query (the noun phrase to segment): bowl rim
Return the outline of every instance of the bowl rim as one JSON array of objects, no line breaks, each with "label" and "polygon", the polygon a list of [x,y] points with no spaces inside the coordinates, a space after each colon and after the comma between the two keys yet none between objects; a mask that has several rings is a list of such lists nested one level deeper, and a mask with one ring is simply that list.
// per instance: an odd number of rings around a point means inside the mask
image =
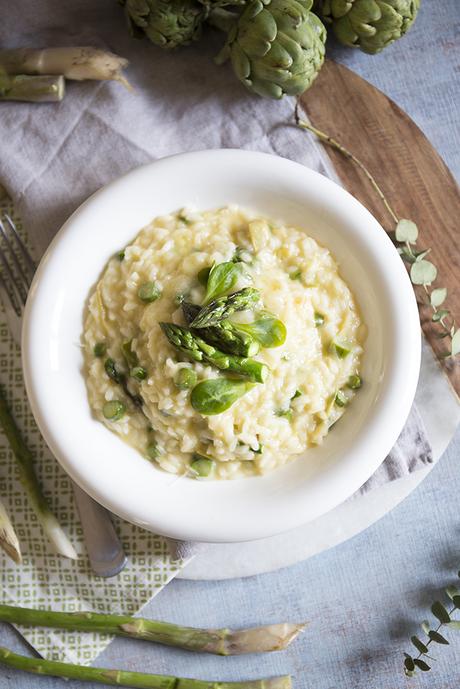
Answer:
[{"label": "bowl rim", "polygon": [[[176,539],[215,542],[232,542],[262,538],[286,531],[310,520],[331,509],[354,493],[376,470],[396,441],[410,411],[415,394],[419,373],[421,353],[421,335],[418,312],[414,292],[405,268],[387,234],[378,222],[361,203],[344,189],[325,176],[301,164],[276,155],[239,149],[210,149],[169,156],[136,168],[99,189],[74,211],[53,239],[38,266],[29,294],[24,315],[22,338],[22,357],[25,385],[31,407],[38,426],[51,451],[71,478],[100,503],[119,516],[150,530]],[[249,528],[238,525],[225,527],[208,524],[205,528],[195,520],[185,524],[183,519],[159,513],[148,519],[140,507],[120,499],[120,495],[109,494],[102,486],[80,471],[63,439],[55,428],[45,390],[43,372],[36,365],[34,348],[38,338],[43,338],[43,321],[37,318],[38,305],[43,306],[47,291],[43,287],[43,279],[56,253],[72,235],[85,213],[91,212],[91,205],[100,202],[151,173],[159,174],[178,165],[231,165],[236,156],[237,161],[249,165],[277,166],[288,174],[302,175],[306,181],[328,189],[334,199],[334,204],[341,203],[356,213],[356,233],[359,222],[366,223],[380,232],[377,242],[388,258],[392,249],[391,282],[386,280],[394,303],[405,302],[405,334],[400,350],[393,352],[398,369],[406,372],[403,388],[394,378],[387,381],[384,396],[386,419],[392,418],[391,427],[380,431],[380,450],[368,460],[368,464],[350,476],[337,463],[333,474],[335,490],[341,484],[340,494],[325,495],[321,508],[296,505],[295,514],[285,514],[276,527],[272,521]],[[370,449],[373,428],[360,435],[360,449]],[[398,414],[389,412],[392,405],[397,407]],[[263,481],[261,477],[241,481]],[[377,413],[374,426],[379,426]],[[268,476],[277,474],[278,468]]]}]

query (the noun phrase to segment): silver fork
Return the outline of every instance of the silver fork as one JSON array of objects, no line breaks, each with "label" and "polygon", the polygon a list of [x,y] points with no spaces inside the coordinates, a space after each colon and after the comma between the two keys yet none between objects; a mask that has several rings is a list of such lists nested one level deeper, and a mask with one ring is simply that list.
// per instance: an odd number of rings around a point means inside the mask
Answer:
[{"label": "silver fork", "polygon": [[[22,318],[29,288],[36,269],[35,264],[20,237],[13,220],[5,213],[0,220],[0,297],[3,304],[7,322],[14,340],[20,347],[21,341]],[[116,575],[125,567],[127,559],[114,528],[109,512],[95,501],[73,482],[74,493],[82,525],[87,551],[92,568],[97,575],[107,577]]]}]

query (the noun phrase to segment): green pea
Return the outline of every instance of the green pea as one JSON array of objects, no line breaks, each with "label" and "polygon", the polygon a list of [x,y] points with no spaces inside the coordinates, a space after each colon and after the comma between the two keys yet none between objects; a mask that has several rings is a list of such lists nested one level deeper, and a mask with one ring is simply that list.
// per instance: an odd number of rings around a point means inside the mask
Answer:
[{"label": "green pea", "polygon": [[193,453],[190,467],[194,473],[201,477],[208,477],[215,465],[215,461],[211,459],[197,453]]},{"label": "green pea", "polygon": [[94,356],[99,358],[103,356],[106,352],[107,348],[105,343],[103,342],[100,342],[96,343],[93,349]]},{"label": "green pea", "polygon": [[223,378],[216,378],[203,381],[199,383],[193,388],[190,400],[193,408],[197,411],[204,415],[213,415],[222,413],[247,392],[253,388],[254,384],[242,380],[238,380]]},{"label": "green pea", "polygon": [[315,312],[314,317],[314,322],[316,327],[318,327],[324,324],[325,319],[324,315],[318,312]]},{"label": "green pea", "polygon": [[197,374],[193,369],[189,368],[181,368],[178,372],[175,381],[175,385],[181,390],[186,390],[192,388],[196,385],[197,381]]},{"label": "green pea", "polygon": [[115,254],[115,257],[121,262],[124,260],[125,256],[125,252],[123,249]]},{"label": "green pea", "polygon": [[132,368],[130,372],[131,377],[132,377],[140,381],[145,380],[147,376],[147,372],[144,368],[140,366],[135,366],[137,367]]},{"label": "green pea", "polygon": [[335,404],[339,407],[343,407],[347,405],[348,403],[348,399],[344,393],[342,392],[344,391],[338,390],[336,394],[334,400]]},{"label": "green pea", "polygon": [[146,451],[147,457],[151,460],[156,460],[159,456],[161,454],[157,444],[154,440],[147,446]]},{"label": "green pea", "polygon": [[335,340],[332,344],[332,349],[337,355],[339,359],[343,359],[347,357],[350,353],[352,348],[348,345],[343,343],[335,342]]},{"label": "green pea", "polygon": [[362,381],[359,375],[358,374],[354,374],[349,376],[349,378],[347,382],[347,387],[353,390],[358,389],[362,386]]},{"label": "green pea", "polygon": [[138,296],[142,301],[146,303],[150,303],[156,301],[161,295],[161,290],[155,282],[147,282],[140,286],[138,292]]},{"label": "green pea", "polygon": [[122,401],[118,400],[113,400],[105,403],[103,407],[103,414],[106,419],[113,421],[117,421],[123,417],[125,413],[126,409],[125,405]]},{"label": "green pea", "polygon": [[283,417],[287,419],[289,421],[291,421],[293,416],[293,412],[290,408],[288,409],[280,409],[275,411],[275,415],[279,417]]},{"label": "green pea", "polygon": [[296,269],[289,274],[290,279],[293,280],[300,280],[302,276],[302,273],[301,269]]},{"label": "green pea", "polygon": [[206,287],[211,269],[211,267],[205,267],[199,271],[197,275],[197,278],[200,283],[201,284],[205,287]]}]

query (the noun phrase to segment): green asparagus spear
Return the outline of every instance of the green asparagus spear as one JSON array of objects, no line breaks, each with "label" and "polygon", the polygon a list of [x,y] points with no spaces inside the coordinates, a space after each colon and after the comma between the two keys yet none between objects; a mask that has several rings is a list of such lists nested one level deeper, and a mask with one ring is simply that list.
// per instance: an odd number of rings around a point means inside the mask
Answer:
[{"label": "green asparagus spear", "polygon": [[83,666],[33,657],[28,657],[14,653],[8,649],[0,646],[0,664],[30,673],[102,683],[107,685],[131,687],[141,689],[291,689],[291,676],[282,676],[274,678],[239,682],[223,682],[200,680],[120,670]]},{"label": "green asparagus spear", "polygon": [[239,630],[221,629],[204,629],[180,626],[166,622],[122,615],[87,612],[60,612],[48,610],[39,610],[6,605],[0,605],[0,621],[29,626],[51,627],[71,630],[101,633],[129,637],[180,648],[191,651],[209,653],[217,655],[236,655],[284,650],[298,635],[304,628],[305,624],[284,623]]},{"label": "green asparagus spear", "polygon": [[227,318],[236,312],[252,308],[260,300],[260,294],[258,290],[253,288],[247,287],[232,294],[215,299],[201,309],[190,325],[192,328],[202,328],[211,326]]},{"label": "green asparagus spear", "polygon": [[195,361],[207,363],[214,366],[219,369],[245,376],[256,382],[264,383],[268,375],[268,367],[264,364],[253,359],[241,357],[223,352],[209,344],[186,328],[170,323],[161,322],[160,325],[169,342],[178,350],[186,355],[191,359]]},{"label": "green asparagus spear", "polygon": [[7,405],[3,392],[0,387],[0,424],[9,443],[18,465],[21,483],[26,491],[34,511],[43,529],[58,553],[72,559],[77,559],[77,554],[52,511],[42,490],[35,472],[32,453],[26,445]]},{"label": "green asparagus spear", "polygon": [[106,373],[115,383],[119,384],[126,395],[133,403],[137,407],[141,408],[143,405],[143,401],[140,395],[132,393],[129,389],[127,379],[125,374],[119,370],[115,362],[112,358],[107,358],[104,363],[104,368]]},{"label": "green asparagus spear", "polygon": [[[256,355],[260,348],[258,342],[248,333],[238,329],[233,323],[228,320],[224,320],[213,326],[199,329],[198,335],[207,342],[214,345],[224,351],[228,353],[246,357]],[[200,310],[200,306],[192,304],[189,302],[182,302],[182,308],[185,319],[189,324],[196,317]]]}]

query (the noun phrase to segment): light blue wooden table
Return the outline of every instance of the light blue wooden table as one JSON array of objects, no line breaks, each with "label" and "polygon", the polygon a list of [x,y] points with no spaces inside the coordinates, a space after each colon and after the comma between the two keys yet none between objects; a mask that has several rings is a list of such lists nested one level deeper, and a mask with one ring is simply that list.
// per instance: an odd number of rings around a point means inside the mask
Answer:
[{"label": "light blue wooden table", "polygon": [[[407,687],[449,689],[460,688],[460,632],[451,632],[452,646],[435,648],[438,660],[432,672],[407,681],[402,672],[402,652],[411,648],[407,640],[427,614],[427,608],[446,586],[455,582],[460,563],[459,460],[460,431],[432,473],[409,498],[374,526],[341,546],[295,566],[271,574],[220,583],[172,582],[150,605],[146,614],[182,623],[206,626],[238,626],[287,618],[312,622],[303,637],[286,653],[262,657],[218,658],[196,656],[139,642],[115,640],[97,662],[102,665],[189,676],[233,680],[291,672],[299,689],[398,689]],[[371,81],[401,105],[426,133],[459,179],[460,173],[460,0],[422,0],[422,12],[409,36],[376,58],[334,47],[329,53]],[[57,689],[68,685],[80,689],[90,685],[30,676],[2,669],[0,673],[0,689]],[[0,643],[20,652],[27,647],[14,631],[3,624],[0,628]]]}]

